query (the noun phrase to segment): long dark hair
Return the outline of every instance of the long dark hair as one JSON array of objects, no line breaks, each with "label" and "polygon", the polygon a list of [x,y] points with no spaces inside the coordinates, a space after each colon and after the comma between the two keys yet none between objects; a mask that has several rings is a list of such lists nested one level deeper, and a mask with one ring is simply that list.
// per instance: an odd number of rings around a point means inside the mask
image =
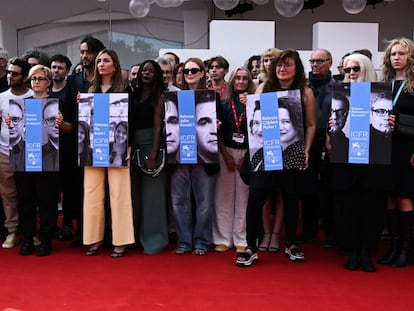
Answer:
[{"label": "long dark hair", "polygon": [[121,66],[118,55],[114,50],[105,49],[100,51],[97,56],[95,60],[94,77],[92,86],[88,89],[89,93],[95,93],[100,87],[102,83],[102,77],[98,71],[98,61],[99,57],[103,54],[108,54],[111,58],[113,62],[115,68],[115,72],[113,74],[111,79],[112,89],[113,92],[123,92],[125,89],[124,82],[122,77]]},{"label": "long dark hair", "polygon": [[163,94],[166,89],[163,79],[163,75],[162,70],[160,66],[156,61],[150,60],[146,60],[141,64],[136,78],[134,78],[131,82],[132,95],[135,98],[140,98],[142,94],[142,87],[144,83],[142,79],[142,73],[144,66],[148,63],[152,64],[154,71],[154,78],[151,86],[150,97],[154,99],[152,103],[153,106],[158,104],[158,99],[161,94]]},{"label": "long dark hair", "polygon": [[287,49],[279,52],[279,53],[272,61],[270,69],[268,73],[267,79],[264,83],[263,92],[267,92],[278,91],[282,90],[279,80],[276,75],[276,66],[278,62],[283,61],[288,58],[292,58],[295,63],[295,75],[293,83],[289,89],[299,89],[301,93],[302,101],[303,101],[306,84],[306,78],[305,74],[304,67],[299,54],[296,50],[291,49]]},{"label": "long dark hair", "polygon": [[92,156],[90,146],[90,129],[89,124],[85,121],[79,121],[78,124],[78,128],[83,128],[85,136],[83,142],[82,141],[83,146],[83,150],[79,154],[80,163],[79,164],[80,166],[91,165],[92,165]]}]

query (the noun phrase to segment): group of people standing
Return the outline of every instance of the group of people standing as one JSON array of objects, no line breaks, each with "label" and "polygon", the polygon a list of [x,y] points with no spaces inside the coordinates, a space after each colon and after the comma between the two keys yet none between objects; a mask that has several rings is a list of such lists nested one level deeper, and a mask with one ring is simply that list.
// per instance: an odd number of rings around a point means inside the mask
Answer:
[{"label": "group of people standing", "polygon": [[[316,239],[321,218],[326,232],[325,247],[337,246],[348,257],[344,268],[351,270],[376,271],[371,252],[378,243],[387,213],[387,227],[391,235],[391,248],[389,254],[378,262],[397,267],[408,265],[411,257],[414,167],[414,138],[398,131],[399,114],[414,116],[414,42],[405,38],[391,40],[384,54],[383,80],[392,84],[393,110],[375,106],[370,113],[384,118],[392,135],[392,156],[390,164],[368,164],[330,163],[331,152],[347,153],[335,148],[338,139],[345,139],[343,129],[349,114],[349,103],[332,97],[334,86],[342,82],[332,79],[332,54],[324,49],[313,50],[310,61],[311,71],[307,79],[299,53],[292,49],[279,50],[271,47],[259,57],[255,56],[231,72],[229,81],[224,81],[229,69],[228,61],[219,55],[206,61],[193,56],[181,64],[176,54],[168,53],[156,60],[147,60],[130,68],[135,70],[129,81],[125,81],[117,52],[107,49],[97,38],[85,37],[80,46],[82,71],[67,76],[62,87],[56,90],[59,81],[57,72],[44,65],[30,66],[25,60],[17,58],[8,61],[7,74],[9,89],[0,95],[2,118],[2,148],[0,163],[9,188],[1,191],[8,233],[3,248],[13,247],[17,242],[17,227],[19,223],[24,239],[19,254],[28,256],[36,250],[36,211],[39,206],[41,244],[36,255],[43,256],[52,253],[52,239],[56,231],[58,200],[62,193],[63,225],[57,234],[64,239],[75,237],[72,246],[87,245],[86,256],[96,256],[107,242],[113,245],[111,256],[115,258],[123,257],[129,245],[137,245],[147,254],[155,254],[167,249],[171,232],[176,231],[176,255],[190,253],[203,257],[213,246],[215,251],[222,252],[235,248],[237,252],[236,266],[249,267],[258,261],[258,251],[279,251],[284,224],[285,255],[292,261],[305,261],[305,252],[298,244]],[[22,115],[13,115],[14,108],[9,100],[29,97],[38,98],[59,97],[59,112],[55,117],[55,126],[65,138],[62,145],[66,152],[60,152],[60,169],[55,172],[13,172],[9,166],[10,141]],[[127,166],[96,167],[83,164],[92,162],[88,147],[80,148],[89,155],[87,161],[78,156],[79,141],[89,135],[89,129],[78,118],[79,93],[128,93],[128,146],[122,160]],[[212,135],[218,147],[218,163],[208,163],[199,156],[199,164],[180,164],[177,157],[168,160],[167,149],[177,143],[178,138],[164,129],[167,122],[178,126],[177,109],[168,103],[178,101],[169,91],[214,89],[216,96],[208,101],[217,110],[217,125]],[[300,117],[283,99],[279,98],[280,130],[285,169],[281,171],[265,171],[260,159],[249,153],[249,135],[262,137],[261,123],[253,118],[249,125],[246,114],[246,95],[293,90],[300,92]],[[377,81],[371,60],[360,53],[352,53],[343,60],[344,83]],[[54,60],[65,65],[68,73],[71,65],[65,58]],[[302,222],[302,234],[296,234],[300,218]],[[70,185],[64,182],[68,178],[77,181]],[[260,112],[259,104],[254,110],[256,117]],[[77,224],[76,238],[74,234],[74,220]],[[297,158],[297,150],[303,155]],[[30,79],[31,89],[26,86]]]}]

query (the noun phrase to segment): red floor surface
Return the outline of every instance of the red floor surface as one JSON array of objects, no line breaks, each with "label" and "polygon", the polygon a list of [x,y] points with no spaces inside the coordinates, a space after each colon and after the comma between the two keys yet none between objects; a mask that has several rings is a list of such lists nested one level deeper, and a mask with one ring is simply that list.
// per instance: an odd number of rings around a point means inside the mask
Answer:
[{"label": "red floor surface", "polygon": [[[389,311],[414,309],[414,296],[412,292],[414,277],[414,265],[398,269],[377,265],[378,271],[374,273],[365,273],[361,271],[347,271],[342,268],[345,258],[338,255],[336,249],[324,249],[321,242],[304,245],[307,260],[302,263],[291,262],[281,253],[259,253],[259,263],[249,268],[235,267],[235,250],[224,253],[211,252],[201,257],[190,254],[176,255],[173,247],[159,255],[144,255],[137,250],[129,250],[124,258],[116,259],[110,258],[110,249],[106,249],[93,258],[84,255],[85,248],[69,249],[66,242],[54,241],[54,252],[50,257],[18,256],[19,246],[12,249],[0,249],[0,257],[2,281],[0,287],[0,311],[10,308],[25,311],[50,310],[184,310],[264,310],[312,310],[325,311],[342,310]],[[381,248],[387,247],[383,240]]]}]

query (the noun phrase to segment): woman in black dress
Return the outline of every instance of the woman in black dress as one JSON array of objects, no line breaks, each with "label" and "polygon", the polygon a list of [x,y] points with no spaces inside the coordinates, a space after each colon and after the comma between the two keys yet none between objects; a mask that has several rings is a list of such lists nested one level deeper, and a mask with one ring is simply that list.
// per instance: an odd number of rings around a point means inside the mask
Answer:
[{"label": "woman in black dress", "polygon": [[393,189],[389,202],[387,213],[387,224],[391,237],[391,246],[387,255],[378,261],[382,264],[389,264],[393,267],[404,267],[409,263],[412,249],[410,244],[413,221],[412,223],[414,188],[414,136],[407,135],[402,133],[398,130],[398,118],[401,113],[414,117],[414,42],[406,38],[398,38],[391,41],[384,53],[383,72],[384,80],[392,82],[393,88],[393,110],[397,119],[396,128],[393,136],[392,153]]}]

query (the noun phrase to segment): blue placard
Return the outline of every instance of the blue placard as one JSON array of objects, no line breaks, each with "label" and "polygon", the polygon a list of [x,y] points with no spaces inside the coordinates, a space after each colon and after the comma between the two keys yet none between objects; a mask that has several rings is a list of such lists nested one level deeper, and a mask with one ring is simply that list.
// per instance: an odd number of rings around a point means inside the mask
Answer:
[{"label": "blue placard", "polygon": [[260,95],[260,103],[261,107],[263,146],[264,167],[265,171],[279,170],[283,170],[282,148],[280,142],[280,129],[279,124],[278,101],[278,95],[275,91],[270,93],[264,93]]},{"label": "blue placard", "polygon": [[30,172],[42,172],[42,99],[25,99],[25,114],[26,136],[25,161],[25,171]]},{"label": "blue placard", "polygon": [[185,164],[195,164],[198,162],[197,157],[196,126],[195,105],[195,97],[194,91],[190,90],[186,90],[177,92],[178,98],[179,127],[180,139],[180,163]]},{"label": "blue placard", "polygon": [[371,103],[370,99],[371,93],[371,82],[355,82],[351,84],[350,98],[351,100],[350,112],[349,145],[349,158],[347,162],[357,164],[368,164],[369,162],[370,129],[370,107]]},{"label": "blue placard", "polygon": [[110,138],[109,123],[109,111],[110,99],[109,94],[94,94],[93,115],[93,166],[98,167],[109,167],[109,150]]}]

